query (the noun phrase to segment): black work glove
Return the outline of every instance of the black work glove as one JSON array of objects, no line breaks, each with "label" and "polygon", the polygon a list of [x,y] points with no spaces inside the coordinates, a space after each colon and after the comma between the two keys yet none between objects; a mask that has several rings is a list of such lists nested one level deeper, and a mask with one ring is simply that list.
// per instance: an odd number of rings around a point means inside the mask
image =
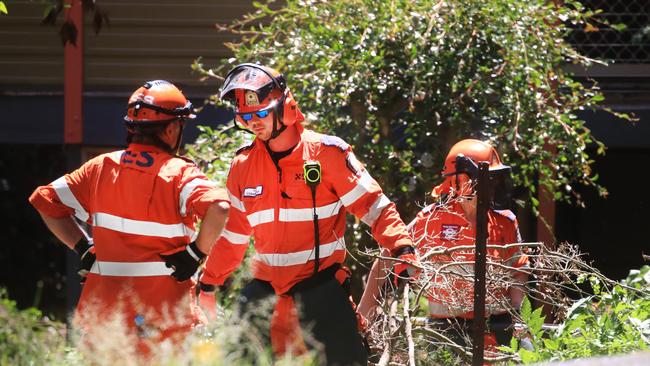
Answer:
[{"label": "black work glove", "polygon": [[189,243],[189,245],[166,252],[160,255],[167,267],[175,270],[171,275],[178,281],[181,282],[185,281],[194,275],[199,267],[205,260],[206,255],[199,250],[195,242]]},{"label": "black work glove", "polygon": [[87,276],[96,260],[95,249],[91,239],[89,242],[86,238],[83,238],[75,245],[74,250],[79,256],[80,260],[80,266],[78,272],[79,275],[82,279],[81,283],[84,283]]}]

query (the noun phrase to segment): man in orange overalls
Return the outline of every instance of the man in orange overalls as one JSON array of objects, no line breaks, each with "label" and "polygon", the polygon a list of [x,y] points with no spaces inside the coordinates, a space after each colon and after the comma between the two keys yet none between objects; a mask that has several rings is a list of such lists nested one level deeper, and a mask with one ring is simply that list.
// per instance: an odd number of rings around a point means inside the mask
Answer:
[{"label": "man in orange overalls", "polygon": [[[64,244],[78,253],[81,259],[81,275],[86,277],[74,321],[82,331],[84,343],[93,347],[125,337],[132,337],[138,351],[147,354],[148,346],[164,339],[181,340],[188,331],[202,320],[202,312],[195,305],[195,280],[190,280],[221,233],[229,211],[229,200],[225,190],[217,187],[191,161],[175,155],[179,147],[184,123],[193,117],[192,106],[179,89],[167,81],[155,80],[146,83],[135,91],[129,100],[125,122],[128,133],[128,145],[126,149],[97,156],[74,171],[45,186],[38,187],[29,198],[30,203],[38,210],[47,226]],[[102,335],[104,327],[118,316],[123,333]],[[84,235],[72,215],[92,226],[92,239]],[[200,218],[204,220],[199,232],[195,233],[195,221]]]},{"label": "man in orange overalls", "polygon": [[[235,105],[236,121],[254,133],[256,137],[252,144],[239,150],[231,166],[226,185],[233,207],[224,233],[211,252],[201,281],[203,290],[202,297],[213,298],[214,285],[221,285],[241,263],[253,234],[256,253],[252,260],[253,279],[241,292],[239,307],[241,316],[252,321],[259,334],[269,335],[275,354],[281,354],[291,350],[295,353],[321,345],[323,350],[320,355],[327,364],[350,365],[367,365],[367,354],[357,328],[357,319],[347,291],[344,287],[349,275],[342,265],[346,256],[344,236],[347,210],[369,225],[377,242],[396,257],[411,258],[414,252],[411,241],[393,203],[385,196],[377,183],[357,160],[350,146],[338,137],[320,134],[303,128],[301,122],[305,119],[287,86],[283,75],[270,68],[254,64],[241,64],[227,74],[220,96]],[[263,301],[275,301],[275,309],[270,330],[251,316]],[[311,335],[316,342],[303,344],[299,328]]]},{"label": "man in orange overalls", "polygon": [[[473,277],[475,232],[477,203],[475,187],[479,162],[485,161],[489,163],[492,183],[491,207],[488,211],[487,245],[505,246],[502,248],[487,248],[488,268],[490,262],[498,264],[491,269],[501,272],[501,282],[491,282],[486,301],[486,311],[488,330],[484,341],[489,350],[498,344],[505,345],[509,343],[513,330],[511,317],[507,309],[519,309],[524,295],[523,284],[527,278],[528,258],[518,246],[508,247],[504,245],[520,243],[521,239],[516,218],[510,208],[510,168],[502,164],[497,152],[490,144],[478,140],[466,139],[455,144],[447,155],[442,173],[444,181],[433,189],[432,195],[437,203],[426,206],[408,226],[410,234],[423,261],[434,263],[439,272],[432,276],[428,292],[430,317],[439,328],[451,330],[453,340],[464,346],[464,334],[471,334],[471,324],[473,317]],[[371,271],[367,288],[363,295],[359,310],[365,317],[372,318],[377,295],[381,286],[381,267],[386,268],[388,264],[376,262]],[[468,245],[470,249],[457,250],[447,254],[432,255],[431,252],[451,248]]]}]

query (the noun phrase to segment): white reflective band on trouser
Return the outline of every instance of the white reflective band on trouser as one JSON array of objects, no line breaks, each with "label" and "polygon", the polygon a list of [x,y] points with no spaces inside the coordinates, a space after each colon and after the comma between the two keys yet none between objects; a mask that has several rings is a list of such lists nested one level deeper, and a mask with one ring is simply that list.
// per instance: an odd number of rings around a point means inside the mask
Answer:
[{"label": "white reflective band on trouser", "polygon": [[174,269],[167,268],[164,262],[118,262],[96,261],[91,268],[90,273],[98,274],[104,276],[118,276],[135,277],[158,276],[170,276]]},{"label": "white reflective band on trouser", "polygon": [[[313,208],[289,209],[280,208],[279,211],[278,220],[282,222],[290,222],[313,221]],[[338,215],[342,206],[341,201],[337,201],[327,205],[315,207],[319,219],[329,218]]]},{"label": "white reflective band on trouser", "polygon": [[388,206],[392,202],[382,193],[377,200],[373,204],[369,209],[366,215],[365,215],[360,219],[369,226],[372,226],[380,215],[384,208]]},{"label": "white reflective band on trouser", "polygon": [[209,180],[199,178],[195,178],[186,184],[181,191],[179,198],[179,202],[180,212],[181,216],[186,216],[187,210],[186,206],[187,200],[197,187],[201,186],[202,187],[207,187],[211,188],[216,186],[216,183]]},{"label": "white reflective band on trouser", "polygon": [[105,213],[95,213],[93,216],[93,226],[100,227],[123,233],[133,234],[146,236],[170,238],[187,236],[194,239],[195,232],[191,229],[182,223],[172,224],[164,224],[148,221],[133,220]]},{"label": "white reflective band on trouser", "polygon": [[367,171],[364,171],[358,181],[356,186],[348,192],[339,198],[347,208],[348,207],[358,200],[361,197],[365,194],[370,191],[370,187],[374,180]]},{"label": "white reflective band on trouser", "polygon": [[51,184],[55,191],[57,195],[63,204],[75,210],[75,216],[79,219],[85,222],[88,220],[89,216],[88,212],[83,208],[70,189],[64,175],[53,182]]},{"label": "white reflective band on trouser", "polygon": [[[256,254],[255,259],[256,259],[270,266],[282,267],[302,264],[306,264],[310,260],[315,260],[315,252],[313,248],[312,249],[298,252],[280,254],[278,253]],[[345,250],[345,242],[342,237],[340,240],[330,243],[320,245],[319,258],[329,257],[337,251],[341,250]]]}]

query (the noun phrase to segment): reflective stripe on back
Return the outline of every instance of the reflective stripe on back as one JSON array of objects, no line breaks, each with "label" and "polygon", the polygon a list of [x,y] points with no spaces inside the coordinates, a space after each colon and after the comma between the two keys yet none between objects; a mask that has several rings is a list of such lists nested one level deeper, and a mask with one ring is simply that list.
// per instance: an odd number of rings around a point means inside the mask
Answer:
[{"label": "reflective stripe on back", "polygon": [[187,236],[193,238],[195,234],[194,231],[182,223],[172,224],[163,224],[155,222],[134,220],[121,217],[105,213],[95,213],[93,216],[93,225],[99,227],[123,233],[147,236],[171,238]]},{"label": "reflective stripe on back", "polygon": [[90,273],[98,274],[104,276],[121,276],[134,277],[157,276],[167,276],[172,274],[173,269],[167,268],[164,262],[118,262],[96,261],[91,268]]},{"label": "reflective stripe on back", "polygon": [[70,189],[64,176],[63,176],[51,183],[57,195],[63,204],[75,210],[75,216],[79,219],[85,222],[89,219],[89,213],[83,208]]}]

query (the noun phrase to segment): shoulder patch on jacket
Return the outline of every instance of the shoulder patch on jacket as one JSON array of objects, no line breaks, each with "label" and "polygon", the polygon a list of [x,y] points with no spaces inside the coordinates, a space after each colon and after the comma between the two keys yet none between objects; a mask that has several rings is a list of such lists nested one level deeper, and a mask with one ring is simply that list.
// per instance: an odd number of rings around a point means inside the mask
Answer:
[{"label": "shoulder patch on jacket", "polygon": [[516,221],[516,216],[512,211],[508,210],[492,210],[495,212],[500,215],[505,217],[511,221],[513,222]]},{"label": "shoulder patch on jacket", "polygon": [[325,135],[321,137],[321,143],[324,145],[329,146],[333,146],[337,147],[342,151],[344,152],[348,150],[350,145],[348,144],[342,139],[336,136],[326,135]]},{"label": "shoulder patch on jacket", "polygon": [[251,149],[253,147],[254,143],[254,141],[250,143],[242,146],[236,150],[235,156],[240,154],[247,150]]}]

